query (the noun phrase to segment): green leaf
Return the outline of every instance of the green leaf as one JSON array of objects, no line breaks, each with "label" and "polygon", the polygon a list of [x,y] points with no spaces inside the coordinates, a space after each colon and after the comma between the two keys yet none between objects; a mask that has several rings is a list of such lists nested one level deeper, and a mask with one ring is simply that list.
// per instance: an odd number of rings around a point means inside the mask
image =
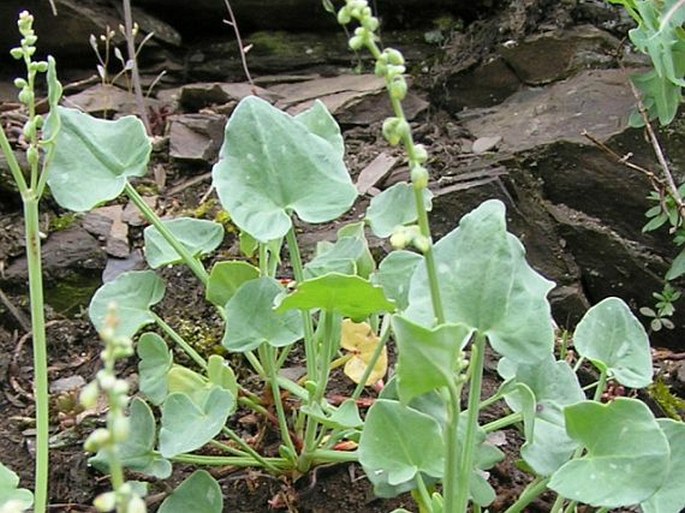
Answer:
[{"label": "green leaf", "polygon": [[180,485],[176,490],[163,501],[157,513],[221,513],[223,510],[223,496],[220,485],[216,481],[209,473],[203,470],[196,471]]},{"label": "green leaf", "polygon": [[[570,459],[578,445],[567,435],[564,414],[564,407],[582,401],[585,396],[576,376],[571,367],[564,361],[557,361],[550,355],[535,365],[515,364],[505,359],[500,360],[498,370],[507,377],[513,377],[514,382],[523,384],[533,393],[535,417],[532,436],[526,435],[526,442],[521,451],[521,455],[529,466],[539,475],[549,476]],[[504,399],[513,411],[521,411],[528,406],[514,396],[508,396]],[[509,372],[501,372],[503,367],[510,367]]]},{"label": "green leaf", "polygon": [[[658,118],[661,125],[665,126],[671,123],[675,117],[677,113],[679,105],[682,100],[682,87],[674,84],[664,77],[659,75],[656,71],[653,70],[646,73],[637,75],[632,75],[631,78],[636,87],[645,97],[644,102],[647,109],[650,120]],[[644,121],[640,113],[636,112],[630,119],[630,125],[634,127],[640,127],[644,126]]]},{"label": "green leaf", "polygon": [[409,303],[408,299],[411,276],[419,264],[424,258],[419,254],[404,250],[400,250],[392,252],[386,256],[380,264],[378,270],[373,276],[372,281],[382,286],[385,293],[388,298],[396,303],[398,310],[402,311],[406,309]]},{"label": "green leaf", "polygon": [[580,321],[574,334],[574,345],[580,355],[590,360],[596,365],[609,371],[610,375],[623,385],[634,388],[642,388],[648,386],[652,381],[653,370],[648,337],[643,327],[623,301],[617,298],[607,298],[591,308]]},{"label": "green leaf", "polygon": [[332,429],[337,429],[360,428],[364,423],[360,416],[356,402],[352,399],[347,399],[332,413],[326,416],[321,407],[315,404],[309,405],[304,405],[299,409],[304,413],[313,417],[323,425]]},{"label": "green leaf", "polygon": [[[290,216],[294,211],[304,222],[315,223],[328,222],[338,217],[351,207],[357,194],[344,163],[338,144],[332,144],[329,129],[317,126],[321,116],[319,107],[302,118],[307,124],[275,108],[267,102],[256,97],[247,97],[240,102],[226,126],[226,134],[220,153],[220,159],[213,169],[213,182],[222,204],[237,226],[262,243],[285,236],[292,226]],[[322,137],[309,128],[314,125],[317,132],[326,135]]]},{"label": "green leaf", "polygon": [[31,507],[33,503],[33,494],[27,489],[18,488],[19,482],[19,476],[0,462],[0,508],[11,502],[16,502],[17,509],[22,511]]},{"label": "green leaf", "polygon": [[[366,218],[374,234],[380,238],[390,237],[396,227],[415,222],[417,218],[417,210],[414,190],[412,185],[405,182],[400,182],[385,190],[380,194],[372,199],[366,213]],[[432,194],[427,188],[423,192],[425,208],[430,211],[432,207]]]},{"label": "green leaf", "polygon": [[210,273],[206,293],[206,299],[216,305],[222,307],[232,298],[241,285],[248,281],[258,278],[260,274],[259,269],[245,262],[239,261],[224,261],[214,265]]},{"label": "green leaf", "polygon": [[89,305],[89,318],[98,331],[104,330],[106,317],[112,304],[116,306],[116,314],[118,323],[115,330],[117,336],[133,337],[140,328],[155,321],[155,317],[150,308],[161,301],[165,292],[165,284],[154,271],[133,271],[120,274],[113,281],[106,283],[96,291]]},{"label": "green leaf", "polygon": [[[48,178],[48,182],[54,198],[62,207],[79,212],[90,210],[98,204],[118,197],[122,192],[129,177],[145,176],[151,150],[151,143],[140,120],[133,116],[126,116],[114,121],[98,119],[74,109],[58,107],[57,114],[60,118],[61,126],[55,138],[55,151]],[[53,135],[50,130],[57,127],[48,122],[45,137],[49,139]]]},{"label": "green leaf", "polygon": [[[156,431],[155,418],[149,406],[142,400],[134,397],[130,406],[130,435],[119,447],[119,455],[122,465],[130,470],[161,479],[166,479],[171,475],[172,469],[171,463],[155,451]],[[89,463],[99,470],[104,473],[109,472],[108,456],[106,451],[99,451],[95,456],[89,459]]]},{"label": "green leaf", "polygon": [[217,386],[214,386],[204,394],[203,400],[195,402],[187,395],[183,393],[171,393],[163,403],[160,436],[160,452],[164,457],[169,458],[198,449],[203,446],[215,437],[225,425],[228,416],[234,411],[236,404],[235,397],[228,391]]},{"label": "green leaf", "polygon": [[568,435],[586,448],[588,452],[582,458],[571,460],[554,473],[548,486],[564,497],[598,507],[615,508],[637,504],[647,499],[660,489],[668,475],[670,453],[668,440],[645,404],[635,399],[618,398],[605,405],[592,401],[585,401],[569,406],[564,410]]},{"label": "green leaf", "polygon": [[684,274],[685,274],[685,249],[683,249],[673,261],[670,268],[666,274],[665,279],[669,281],[678,278]]},{"label": "green leaf", "polygon": [[458,362],[458,355],[470,339],[471,333],[465,326],[450,324],[441,325],[431,330],[416,324],[398,315],[394,315],[391,321],[399,351],[397,373],[397,386],[400,399],[405,405],[415,397],[426,393],[443,386],[448,386],[454,379],[457,372],[455,368]]},{"label": "green leaf", "polygon": [[310,132],[326,140],[338,153],[339,158],[344,158],[344,141],[337,123],[324,104],[319,100],[315,100],[311,107],[295,116],[294,119],[306,126]]},{"label": "green leaf", "polygon": [[229,366],[227,361],[221,355],[211,355],[208,359],[207,374],[209,383],[216,385],[231,392],[234,397],[238,397],[239,390],[236,376],[232,368]]},{"label": "green leaf", "polygon": [[657,422],[667,438],[670,446],[670,459],[669,472],[662,487],[652,496],[640,504],[643,513],[680,513],[685,507],[685,472],[685,424],[668,419],[657,419]]},{"label": "green leaf", "polygon": [[295,291],[283,299],[276,311],[286,311],[294,309],[310,310],[319,308],[326,311],[338,313],[355,321],[365,320],[372,313],[391,312],[395,310],[395,305],[385,297],[382,288],[372,285],[369,281],[357,276],[344,275],[337,273],[331,273],[300,283]]},{"label": "green leaf", "polygon": [[375,268],[375,263],[369,250],[367,241],[364,234],[364,223],[354,223],[345,226],[338,230],[338,239],[334,244],[324,241],[318,243],[316,255],[304,268],[306,279],[313,278],[331,272],[337,272],[341,274],[356,274],[367,279]]},{"label": "green leaf", "polygon": [[[492,347],[500,354],[517,362],[536,362],[547,356],[553,349],[553,332],[550,307],[545,297],[554,284],[534,271],[525,261],[525,250],[517,238],[506,232],[505,207],[499,200],[489,200],[462,218],[458,228],[449,233],[434,246],[434,256],[437,268],[438,282],[447,322],[464,325],[487,336]],[[409,306],[405,315],[414,322],[430,327],[435,323],[428,278],[425,263],[421,263],[412,276],[409,295]]]},{"label": "green leaf", "polygon": [[[224,236],[224,227],[220,224],[212,221],[188,218],[181,218],[161,221],[172,234],[193,256],[198,257],[208,255],[220,245]],[[182,258],[154,226],[148,226],[144,231],[146,261],[154,269],[164,266],[182,262]]]},{"label": "green leaf", "polygon": [[301,315],[296,312],[289,312],[283,313],[274,309],[274,300],[286,290],[274,279],[267,277],[262,277],[244,283],[226,305],[226,331],[222,342],[223,346],[232,351],[248,351],[256,348],[265,342],[275,347],[282,347],[293,343],[303,338],[304,334]]},{"label": "green leaf", "polygon": [[[391,485],[401,484],[415,477],[418,472],[423,472],[433,476],[440,476],[443,470],[444,446],[441,430],[437,421],[425,414],[394,401],[378,399],[369,410],[361,437],[359,449],[359,460],[368,475],[378,472],[387,472],[387,482]],[[421,434],[415,437],[411,434]]]},{"label": "green leaf", "polygon": [[163,402],[167,395],[168,389],[168,380],[167,376],[172,367],[173,361],[172,353],[168,348],[164,340],[157,334],[148,332],[143,334],[140,338],[137,345],[137,352],[140,359],[138,366],[140,378],[140,390],[154,405],[159,405]]}]

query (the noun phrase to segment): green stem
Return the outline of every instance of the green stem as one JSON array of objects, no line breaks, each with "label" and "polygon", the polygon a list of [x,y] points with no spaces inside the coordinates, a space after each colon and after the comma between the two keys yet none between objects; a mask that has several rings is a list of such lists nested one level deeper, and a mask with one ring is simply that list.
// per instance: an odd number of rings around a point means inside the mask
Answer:
[{"label": "green stem", "polygon": [[550,511],[550,513],[558,513],[562,511],[564,506],[565,500],[565,498],[560,495],[557,495],[557,496]]},{"label": "green stem", "polygon": [[125,192],[150,223],[155,227],[169,244],[178,254],[184,262],[198,278],[206,288],[209,277],[209,275],[200,261],[191,254],[188,250],[171,232],[153,210],[149,207],[131,184],[127,181],[125,187]]},{"label": "green stem", "polygon": [[274,463],[267,458],[265,458],[256,451],[231,429],[224,427],[221,431],[238,445],[245,452],[255,461],[267,469],[275,473],[278,473],[278,468]]},{"label": "green stem", "polygon": [[191,346],[170,326],[160,317],[152,311],[151,314],[157,324],[174,342],[182,348],[184,352],[204,370],[207,370],[207,361]]},{"label": "green stem", "polygon": [[450,385],[448,389],[449,394],[448,413],[448,426],[446,432],[446,452],[443,485],[443,491],[445,502],[445,507],[444,511],[453,513],[458,502],[458,483],[460,478],[458,465],[459,454],[460,452],[458,430],[461,407],[461,395],[462,385],[460,381],[454,380]]},{"label": "green stem", "polygon": [[578,502],[574,501],[569,502],[569,503],[564,510],[564,513],[570,513],[574,511],[577,505],[577,503]]},{"label": "green stem", "polygon": [[487,433],[489,433],[500,430],[523,420],[523,415],[520,413],[513,413],[503,417],[482,426],[482,429]]},{"label": "green stem", "polygon": [[546,490],[549,478],[544,478],[538,477],[530,483],[519,497],[516,502],[509,507],[504,513],[521,513],[523,510]]},{"label": "green stem", "polygon": [[322,449],[317,449],[311,453],[312,463],[314,464],[341,463],[359,462],[359,456],[357,451],[341,451]]},{"label": "green stem", "polygon": [[[243,468],[252,467],[256,464],[252,457],[209,456],[205,455],[185,454],[181,454],[170,459],[175,462],[209,466],[230,466]],[[278,470],[283,470],[288,468],[289,462],[282,458],[263,458],[263,460]]]},{"label": "green stem", "polygon": [[13,151],[5,133],[4,130],[0,129],[0,148],[5,156],[13,178],[23,199],[27,196],[28,187],[26,181]]},{"label": "green stem", "polygon": [[48,384],[46,330],[45,326],[41,252],[41,243],[39,233],[39,198],[31,196],[30,189],[24,196],[24,209],[26,240],[26,250],[28,266],[33,348],[34,390],[36,405],[36,454],[35,477],[35,512],[40,513],[45,512],[47,505],[47,494],[49,471],[49,399]]},{"label": "green stem", "polygon": [[[458,502],[454,511],[458,513],[466,513],[469,499],[469,490],[476,449],[476,437],[478,425],[478,416],[484,364],[484,355],[486,336],[478,332],[471,349],[470,378],[468,411],[466,428],[463,449],[460,455],[459,464],[459,481],[457,487]],[[452,511],[448,507],[445,511]]]},{"label": "green stem", "polygon": [[421,501],[420,506],[421,511],[425,511],[427,513],[433,513],[432,501],[424,480],[421,473],[417,473],[416,477],[417,487]]},{"label": "green stem", "polygon": [[[315,375],[317,358],[317,350],[314,338],[314,332],[312,319],[309,312],[303,310],[302,314],[304,329],[305,348],[307,373],[308,379],[312,379]],[[304,271],[300,252],[293,226],[286,235],[286,239],[295,281],[298,285],[304,281]]]},{"label": "green stem", "polygon": [[261,359],[265,365],[267,373],[268,380],[271,387],[273,399],[275,404],[278,422],[282,440],[293,456],[297,453],[291,437],[289,428],[283,405],[277,378],[277,366],[274,352],[274,348],[264,342],[258,349]]},{"label": "green stem", "polygon": [[600,372],[599,380],[598,380],[594,395],[593,400],[598,402],[601,401],[602,396],[606,389],[608,374],[607,370],[603,368]]}]

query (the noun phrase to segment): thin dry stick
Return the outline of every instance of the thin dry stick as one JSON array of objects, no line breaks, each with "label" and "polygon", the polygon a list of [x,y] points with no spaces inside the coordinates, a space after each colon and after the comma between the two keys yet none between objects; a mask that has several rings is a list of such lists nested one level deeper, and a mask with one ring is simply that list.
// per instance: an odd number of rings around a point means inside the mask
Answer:
[{"label": "thin dry stick", "polygon": [[145,106],[144,97],[142,89],[138,67],[137,58],[133,33],[133,23],[131,9],[131,4],[130,0],[123,0],[124,22],[125,35],[129,57],[132,62],[131,72],[135,95],[137,108],[147,134],[152,135],[149,119]]},{"label": "thin dry stick", "polygon": [[681,218],[685,218],[685,205],[676,185],[669,166],[658,139],[651,125],[647,111],[642,101],[639,93],[632,81],[633,80],[629,80],[630,87],[637,101],[638,108],[645,123],[645,127],[654,152],[665,179],[668,189],[669,194],[673,199],[676,202]]},{"label": "thin dry stick", "polygon": [[254,87],[254,83],[249,70],[246,57],[246,52],[242,40],[236,18],[235,17],[229,0],[224,0],[227,9],[230,17],[230,21],[224,19],[224,22],[232,27],[234,31],[239,47],[240,54],[242,65],[248,81]]},{"label": "thin dry stick", "polygon": [[0,301],[15,318],[25,332],[31,332],[32,329],[30,319],[29,321],[22,311],[17,308],[5,294],[0,288]]}]

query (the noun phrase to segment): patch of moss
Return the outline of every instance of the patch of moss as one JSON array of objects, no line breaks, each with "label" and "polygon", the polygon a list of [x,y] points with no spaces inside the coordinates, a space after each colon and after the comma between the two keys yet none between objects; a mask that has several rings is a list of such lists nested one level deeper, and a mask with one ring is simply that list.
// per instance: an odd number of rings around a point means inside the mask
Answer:
[{"label": "patch of moss", "polygon": [[657,402],[667,416],[675,420],[681,421],[685,420],[685,401],[672,393],[669,386],[664,382],[662,378],[657,377],[653,384],[649,386],[647,392],[651,398]]},{"label": "patch of moss", "polygon": [[60,216],[54,217],[50,219],[49,226],[49,232],[56,232],[63,231],[69,228],[74,224],[78,217],[77,213],[67,213]]},{"label": "patch of moss", "polygon": [[192,347],[202,355],[206,357],[213,354],[226,355],[226,350],[221,344],[221,337],[210,327],[204,324],[198,324],[190,320],[184,319],[179,319],[177,329],[180,336]]},{"label": "patch of moss", "polygon": [[53,286],[46,287],[45,292],[45,300],[56,312],[69,317],[79,314],[83,308],[87,307],[94,293],[101,286],[101,280],[99,276],[90,276],[77,275],[61,279]]}]

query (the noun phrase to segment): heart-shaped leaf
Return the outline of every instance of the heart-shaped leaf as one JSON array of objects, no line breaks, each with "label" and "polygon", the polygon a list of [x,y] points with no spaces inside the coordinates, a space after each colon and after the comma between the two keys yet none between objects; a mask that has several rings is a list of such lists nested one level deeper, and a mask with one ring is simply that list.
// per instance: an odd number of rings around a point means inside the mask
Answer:
[{"label": "heart-shaped leaf", "polygon": [[392,252],[386,256],[380,264],[378,270],[373,276],[373,282],[381,285],[387,297],[396,303],[398,310],[402,311],[406,309],[409,303],[408,299],[411,277],[419,264],[424,258],[419,254],[404,250],[399,250]]},{"label": "heart-shaped leaf", "polygon": [[[344,372],[354,383],[359,383],[367,369],[378,346],[381,342],[380,338],[366,322],[356,323],[349,319],[344,319],[341,328],[341,347],[350,352],[353,356],[345,363]],[[388,362],[387,349],[385,345],[381,350],[380,357],[376,360],[375,364],[366,381],[365,386],[370,386],[382,379],[387,372]]]},{"label": "heart-shaped leaf", "polygon": [[206,295],[207,300],[218,306],[223,307],[233,296],[241,285],[246,282],[255,279],[259,277],[259,269],[245,262],[239,261],[224,261],[215,264],[211,270],[207,286]]},{"label": "heart-shaped leaf", "polygon": [[[566,433],[564,407],[582,401],[585,396],[576,376],[571,367],[564,361],[555,361],[552,355],[535,364],[517,364],[505,359],[501,359],[498,369],[506,378],[513,378],[513,382],[525,385],[532,393],[534,397],[533,407],[535,414],[532,437],[526,436],[527,440],[521,451],[522,456],[528,465],[539,475],[548,476],[569,460],[578,445]],[[506,403],[515,411],[523,411],[524,406],[516,395],[507,395]],[[504,367],[510,367],[509,372],[503,372]]]},{"label": "heart-shaped leaf", "polygon": [[364,423],[360,416],[356,402],[352,399],[347,399],[332,413],[328,416],[322,411],[321,407],[315,404],[309,405],[304,405],[299,409],[303,412],[316,419],[323,425],[332,429],[342,429],[357,428],[361,427]]},{"label": "heart-shaped leaf", "polygon": [[637,504],[649,498],[662,487],[669,472],[670,449],[667,438],[645,404],[635,399],[618,398],[605,405],[592,401],[585,401],[569,406],[564,410],[568,435],[586,448],[588,452],[582,458],[569,461],[554,473],[548,486],[564,497],[598,507],[615,508]]},{"label": "heart-shaped leaf", "polygon": [[196,471],[172,492],[162,503],[157,513],[221,513],[223,510],[223,494],[220,486],[212,476],[207,472],[203,470]]},{"label": "heart-shaped leaf", "polygon": [[161,301],[165,292],[165,283],[152,271],[133,271],[120,274],[111,282],[106,283],[97,290],[93,297],[89,306],[89,316],[96,329],[100,332],[105,326],[106,317],[112,304],[116,306],[117,325],[115,331],[117,336],[133,337],[142,326],[155,322],[155,318],[150,309],[154,305]]},{"label": "heart-shaped leaf", "polygon": [[392,318],[392,327],[399,350],[397,373],[397,383],[399,398],[405,404],[415,397],[450,384],[454,380],[459,352],[463,349],[470,339],[471,331],[463,325],[448,324],[440,325],[432,330],[416,324],[401,316],[395,314]]},{"label": "heart-shaped leaf", "polygon": [[670,419],[657,419],[658,423],[668,440],[670,448],[670,459],[669,472],[662,487],[648,499],[640,504],[643,513],[681,513],[685,507],[685,472],[685,423],[674,421]]},{"label": "heart-shaped leaf", "polygon": [[207,372],[208,382],[230,391],[235,397],[238,397],[239,390],[236,376],[232,368],[229,366],[227,361],[221,355],[211,355],[208,359]]},{"label": "heart-shaped leaf", "polygon": [[160,436],[160,452],[164,457],[169,458],[185,453],[193,451],[203,446],[215,437],[225,425],[227,419],[234,409],[236,404],[235,397],[228,391],[218,386],[214,386],[204,394],[203,400],[195,402],[187,395],[183,393],[171,393],[163,403]]},{"label": "heart-shaped leaf", "polygon": [[[389,237],[397,226],[405,225],[417,221],[417,212],[414,187],[406,182],[400,182],[385,190],[380,194],[372,199],[366,213],[366,218],[374,234],[380,238]],[[425,208],[430,212],[432,205],[432,194],[427,188],[423,192]]]},{"label": "heart-shaped leaf", "polygon": [[328,141],[334,149],[336,149],[341,159],[344,155],[344,141],[337,123],[325,106],[320,100],[316,100],[311,107],[295,116],[295,119],[307,127],[311,133],[315,134]]},{"label": "heart-shaped leaf", "polygon": [[[418,472],[424,472],[429,475],[440,476],[443,470],[444,446],[440,426],[436,420],[425,414],[394,401],[378,399],[369,410],[361,437],[359,449],[359,459],[368,475],[380,470],[387,473],[387,481],[391,486],[403,483],[415,477]],[[413,436],[412,433],[420,433],[420,436]]]},{"label": "heart-shaped leaf", "polygon": [[364,320],[372,313],[391,312],[395,311],[395,305],[386,298],[381,288],[358,276],[343,275],[338,273],[330,273],[325,275],[300,283],[295,291],[283,299],[277,309],[279,311],[286,311],[294,309],[310,310],[319,308],[329,312],[335,312],[356,321]]},{"label": "heart-shaped leaf", "polygon": [[[171,463],[155,451],[156,431],[155,418],[149,406],[139,398],[133,398],[130,407],[130,427],[129,436],[119,447],[119,456],[124,467],[143,474],[161,479],[166,479],[171,475],[172,469]],[[97,455],[89,459],[89,463],[99,470],[105,473],[109,472],[107,452],[99,451]]]},{"label": "heart-shaped leaf", "polygon": [[154,405],[160,405],[167,396],[168,388],[167,376],[172,367],[173,361],[173,357],[164,340],[158,335],[154,333],[144,333],[139,339],[137,347],[137,353],[140,359],[138,366],[140,378],[140,390]]},{"label": "heart-shaped leaf", "polygon": [[9,511],[23,511],[31,507],[33,503],[33,495],[29,490],[18,488],[19,482],[19,476],[1,463],[0,464],[0,510],[10,502],[14,504],[15,508]]},{"label": "heart-shaped leaf", "polygon": [[329,132],[330,121],[323,122],[321,129],[315,119],[322,117],[316,111],[299,120],[275,108],[267,102],[256,97],[247,97],[240,102],[226,126],[225,138],[220,153],[220,159],[213,169],[213,182],[223,206],[230,214],[236,225],[262,243],[285,236],[292,226],[290,215],[295,212],[305,222],[318,223],[334,220],[351,207],[357,194],[343,161],[339,143],[330,144],[333,139]]},{"label": "heart-shaped leaf", "polygon": [[[180,217],[175,219],[161,221],[165,226],[178,241],[195,257],[205,256],[215,250],[222,242],[224,235],[224,227],[220,224],[212,221]],[[160,267],[181,262],[182,258],[163,236],[155,226],[149,226],[144,230],[145,248],[145,254],[147,261],[151,268],[156,269]]]},{"label": "heart-shaped leaf", "polygon": [[612,297],[604,300],[591,308],[580,321],[574,334],[574,345],[579,354],[587,358],[600,367],[608,370],[611,376],[624,385],[635,388],[647,387],[652,381],[653,372],[649,341],[645,329],[622,300]]},{"label": "heart-shaped leaf", "polygon": [[284,292],[284,288],[274,279],[267,277],[263,277],[244,283],[226,305],[226,331],[222,342],[223,346],[232,351],[248,351],[256,348],[261,344],[265,342],[275,347],[282,347],[293,343],[303,338],[304,334],[301,316],[296,312],[282,312],[274,310],[274,300]]},{"label": "heart-shaped leaf", "polygon": [[[151,143],[140,120],[133,116],[126,116],[114,121],[99,119],[74,109],[58,107],[61,126],[56,135],[54,156],[50,169],[48,182],[54,198],[62,207],[79,212],[90,210],[98,204],[115,198],[121,194],[129,177],[145,176],[151,151]],[[47,129],[46,138],[51,138],[53,134]],[[46,123],[46,129],[55,127],[52,123]]]},{"label": "heart-shaped leaf", "polygon": [[[553,332],[550,307],[545,297],[554,284],[534,271],[525,260],[525,250],[517,238],[506,232],[505,207],[499,200],[489,200],[461,219],[459,227],[440,240],[434,247],[438,281],[447,322],[464,325],[487,336],[490,343],[497,352],[517,362],[536,362],[551,353],[553,345]],[[411,280],[407,318],[431,328],[435,321],[426,267],[422,262],[417,268]]]},{"label": "heart-shaped leaf", "polygon": [[315,258],[305,265],[304,278],[308,279],[332,272],[337,272],[343,274],[356,274],[367,279],[375,269],[375,262],[368,248],[368,243],[365,236],[363,223],[354,223],[345,226],[338,230],[338,239],[334,244],[324,241],[318,243]]}]

